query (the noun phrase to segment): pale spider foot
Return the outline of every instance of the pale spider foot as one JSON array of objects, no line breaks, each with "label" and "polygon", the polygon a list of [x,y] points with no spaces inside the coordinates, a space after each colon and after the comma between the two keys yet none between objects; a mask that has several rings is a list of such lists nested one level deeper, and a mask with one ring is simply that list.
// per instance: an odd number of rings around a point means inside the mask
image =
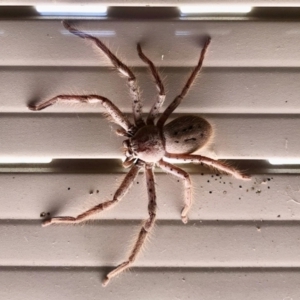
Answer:
[{"label": "pale spider foot", "polygon": [[47,219],[42,222],[42,226],[44,227],[54,224],[59,224],[66,223],[64,224],[76,223],[76,219],[73,217],[56,217],[48,219]]},{"label": "pale spider foot", "polygon": [[185,225],[186,224],[188,223],[188,217],[186,216],[181,216],[182,221]]},{"label": "pale spider foot", "polygon": [[31,104],[31,105],[28,106],[28,109],[32,111],[37,111],[38,110],[36,105]]},{"label": "pale spider foot", "polygon": [[102,286],[105,287],[107,286],[110,280],[110,278],[106,276],[102,282]]},{"label": "pale spider foot", "polygon": [[248,180],[248,181],[252,179],[251,176],[245,174],[241,174],[241,178],[240,179],[244,180]]},{"label": "pale spider foot", "polygon": [[42,222],[42,227],[45,227],[51,224],[52,224],[52,219],[47,219]]}]

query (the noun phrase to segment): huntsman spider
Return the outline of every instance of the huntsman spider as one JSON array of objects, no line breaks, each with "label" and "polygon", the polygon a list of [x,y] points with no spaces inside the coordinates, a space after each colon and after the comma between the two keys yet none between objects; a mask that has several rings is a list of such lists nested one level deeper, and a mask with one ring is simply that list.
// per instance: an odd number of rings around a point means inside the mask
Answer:
[{"label": "huntsman spider", "polygon": [[201,117],[188,115],[177,118],[165,125],[167,120],[184,99],[202,66],[205,54],[212,39],[208,37],[200,54],[199,60],[180,93],[159,116],[160,110],[165,99],[165,89],[157,69],[152,62],[143,52],[140,44],[137,45],[137,51],[140,58],[149,67],[158,91],[157,98],[145,120],[142,117],[142,105],[136,78],[132,70],[119,59],[97,38],[84,32],[80,31],[64,21],[63,25],[71,33],[83,39],[89,40],[102,50],[120,74],[126,77],[132,99],[133,121],[129,120],[110,100],[102,96],[93,94],[83,95],[74,95],[62,94],[38,104],[32,104],[28,107],[34,111],[39,111],[57,103],[99,103],[104,107],[114,123],[121,127],[115,133],[126,138],[123,142],[125,154],[124,167],[130,169],[115,193],[112,200],[106,201],[97,205],[75,217],[69,216],[60,216],[48,218],[43,221],[43,226],[55,224],[72,224],[81,222],[88,219],[92,216],[105,210],[116,204],[122,199],[132,186],[139,172],[143,168],[146,176],[148,199],[148,209],[149,217],[143,223],[135,243],[128,258],[105,276],[102,286],[106,286],[111,279],[125,270],[135,261],[155,223],[157,207],[154,174],[154,167],[158,166],[164,171],[181,179],[184,184],[184,206],[181,212],[182,223],[188,223],[188,213],[192,204],[192,183],[189,174],[180,168],[168,162],[165,158],[193,163],[200,163],[214,168],[225,173],[230,174],[239,179],[248,179],[249,177],[232,167],[222,162],[200,155],[191,154],[206,145],[212,136],[212,127],[208,121]]}]

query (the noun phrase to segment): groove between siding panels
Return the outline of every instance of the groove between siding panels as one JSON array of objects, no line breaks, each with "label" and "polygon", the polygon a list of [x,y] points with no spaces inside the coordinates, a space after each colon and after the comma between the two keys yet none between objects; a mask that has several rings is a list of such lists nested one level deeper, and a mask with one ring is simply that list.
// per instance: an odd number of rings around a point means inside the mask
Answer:
[{"label": "groove between siding panels", "polygon": [[[225,175],[219,176],[208,174],[192,174],[194,202],[189,215],[190,220],[266,220],[282,221],[287,220],[300,221],[300,195],[299,186],[300,176],[295,174],[287,175],[274,174],[258,175],[253,175],[251,181],[241,181]],[[69,215],[74,216],[105,200],[112,199],[113,195],[125,174],[119,172],[117,173],[113,171],[100,174],[32,174],[28,173],[22,174],[12,173],[0,174],[0,220],[40,220],[41,212],[50,212],[52,216],[63,215]],[[111,209],[94,217],[98,219],[109,220],[141,220],[147,217],[147,195],[144,174],[141,174],[130,191],[118,205]],[[156,173],[156,181],[158,212],[157,219],[162,220],[180,220],[180,213],[183,206],[183,183],[171,176],[163,173]]]},{"label": "groove between siding panels", "polygon": [[[150,240],[146,245],[147,250],[140,256],[133,266],[162,267],[296,267],[300,267],[300,228],[298,222],[207,222],[191,222],[186,226],[179,222],[158,222]],[[1,241],[0,250],[0,262],[2,266],[115,266],[124,260],[140,228],[140,222],[102,222],[98,222],[83,226],[51,226],[43,229],[38,222],[19,222],[1,222],[0,227]]]},{"label": "groove between siding panels", "polygon": [[[101,285],[101,278],[105,276],[106,269],[76,268],[40,268],[6,269],[0,271],[0,282],[1,286],[0,295],[3,299],[24,300],[24,293],[28,299],[62,300],[69,299],[77,300],[88,299],[106,299],[110,300],[139,299],[149,300],[156,299],[199,299],[199,294],[203,299],[210,300],[220,299],[227,300],[243,299],[247,300],[260,299],[283,299],[287,300],[300,298],[299,284],[300,276],[299,270],[288,269],[284,270],[270,270],[266,269],[244,270],[237,269],[231,270],[205,270],[181,268],[177,269],[159,268],[150,270],[142,268],[133,269],[120,277],[104,289]],[[22,288],[26,284],[26,293]]]},{"label": "groove between siding panels", "polygon": [[[105,5],[109,4],[111,6],[142,6],[140,7],[149,6],[164,6],[162,7],[171,6],[176,6],[184,4],[199,4],[199,2],[195,0],[188,0],[190,1],[182,0],[177,1],[171,0],[154,0],[150,2],[142,0],[126,0],[110,1],[108,4],[107,0],[98,0],[96,1],[90,0],[85,2],[85,4],[92,4],[97,3],[97,4],[101,3]],[[300,1],[292,0],[284,0],[286,1],[278,0],[240,0],[239,3],[251,5],[256,6],[268,6],[272,7],[277,6],[281,7],[281,6],[285,7],[287,6],[291,7],[300,5]],[[10,1],[12,0],[4,0],[0,3],[3,5],[37,5],[42,2],[35,0],[28,0],[24,1],[18,0]],[[220,2],[226,4],[235,4],[238,2],[231,0],[210,0],[208,1],[201,1],[202,4],[212,4],[210,3],[220,4]],[[76,4],[82,4],[82,0],[72,0],[72,3]],[[59,4],[59,3],[64,4],[67,2],[62,0],[57,0],[56,3]],[[49,1],[43,1],[44,4],[53,4],[53,2]]]},{"label": "groove between siding panels", "polygon": [[[236,20],[230,19],[226,21],[206,20],[194,20],[184,21],[180,20],[114,21],[110,20],[100,21],[79,21],[72,23],[81,29],[89,31],[101,37],[101,31],[105,36],[109,31],[114,35],[107,37],[103,36],[102,40],[110,45],[112,49],[119,50],[120,56],[126,60],[130,66],[145,66],[136,53],[136,43],[142,42],[148,54],[158,66],[194,66],[205,36],[210,35],[213,40],[204,66],[255,67],[300,67],[300,45],[299,22],[254,21]],[[82,66],[111,65],[107,59],[99,59],[99,55],[93,53],[93,49],[84,43],[81,39],[71,35],[63,28],[60,20],[26,20],[0,21],[1,32],[0,65],[5,66]]]},{"label": "groove between siding panels", "polygon": [[[300,112],[299,96],[300,92],[300,69],[296,68],[204,68],[196,82],[183,102],[176,110],[177,113],[257,113],[278,113],[283,114]],[[131,101],[126,81],[118,75],[118,73],[110,68],[84,67],[5,67],[0,70],[0,86],[2,86],[0,105],[1,112],[28,112],[27,103],[33,100],[40,102],[61,94],[99,94],[109,98],[124,112],[131,113]],[[167,91],[167,97],[164,107],[168,105],[180,91],[191,72],[191,68],[160,68]],[[141,88],[143,101],[145,105],[144,112],[148,112],[156,97],[157,93],[155,86],[147,68],[139,68],[135,70]],[[52,112],[64,112],[68,113],[85,112],[98,112],[104,109],[99,105],[88,105],[84,104],[70,105],[56,105],[44,111],[45,113]]]},{"label": "groove between siding panels", "polygon": [[[97,114],[80,114],[52,115],[40,113],[31,113],[29,114],[2,114],[0,120],[0,141],[6,141],[0,144],[0,156],[20,156],[29,157],[33,156],[59,158],[122,158],[122,138],[116,136],[105,118]],[[207,117],[216,128],[215,138],[208,151],[204,151],[200,153],[220,158],[229,159],[267,159],[273,157],[299,157],[300,141],[297,136],[300,126],[300,118],[296,115],[213,115]]]}]

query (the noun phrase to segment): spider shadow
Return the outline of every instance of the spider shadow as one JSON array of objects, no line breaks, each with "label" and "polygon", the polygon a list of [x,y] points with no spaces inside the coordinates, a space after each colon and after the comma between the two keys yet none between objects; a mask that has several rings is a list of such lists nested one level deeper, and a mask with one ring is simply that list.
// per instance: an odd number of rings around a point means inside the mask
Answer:
[{"label": "spider shadow", "polygon": [[41,101],[37,99],[40,99],[37,97],[32,97],[31,99],[26,102],[26,104],[28,108],[34,106],[39,102]]},{"label": "spider shadow", "polygon": [[[52,204],[46,208],[42,213],[41,211],[40,217],[42,221],[42,222],[48,220],[53,217],[56,216],[58,216],[60,211],[62,211],[62,206],[58,203],[62,201],[58,201],[60,200],[54,202],[54,206],[52,201],[50,201],[48,202]],[[42,215],[45,214],[44,216]]]}]

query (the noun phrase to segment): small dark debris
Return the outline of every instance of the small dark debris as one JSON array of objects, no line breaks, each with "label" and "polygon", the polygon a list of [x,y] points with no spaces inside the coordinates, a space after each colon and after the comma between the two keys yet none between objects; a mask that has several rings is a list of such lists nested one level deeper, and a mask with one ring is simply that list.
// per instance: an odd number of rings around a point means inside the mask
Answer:
[{"label": "small dark debris", "polygon": [[98,193],[99,193],[99,190],[95,191]]},{"label": "small dark debris", "polygon": [[242,188],[241,184],[240,186],[239,184],[239,188]]},{"label": "small dark debris", "polygon": [[45,218],[46,216],[49,217],[50,216],[50,212],[45,213],[47,212],[42,212],[40,215],[41,218]]},{"label": "small dark debris", "polygon": [[90,195],[94,193],[95,192],[91,190],[89,193]]},{"label": "small dark debris", "polygon": [[210,194],[212,194],[212,191],[209,191]]},{"label": "small dark debris", "polygon": [[282,215],[278,215],[277,218],[280,218],[281,216]]},{"label": "small dark debris", "polygon": [[68,187],[68,190],[70,190],[70,187]]}]

